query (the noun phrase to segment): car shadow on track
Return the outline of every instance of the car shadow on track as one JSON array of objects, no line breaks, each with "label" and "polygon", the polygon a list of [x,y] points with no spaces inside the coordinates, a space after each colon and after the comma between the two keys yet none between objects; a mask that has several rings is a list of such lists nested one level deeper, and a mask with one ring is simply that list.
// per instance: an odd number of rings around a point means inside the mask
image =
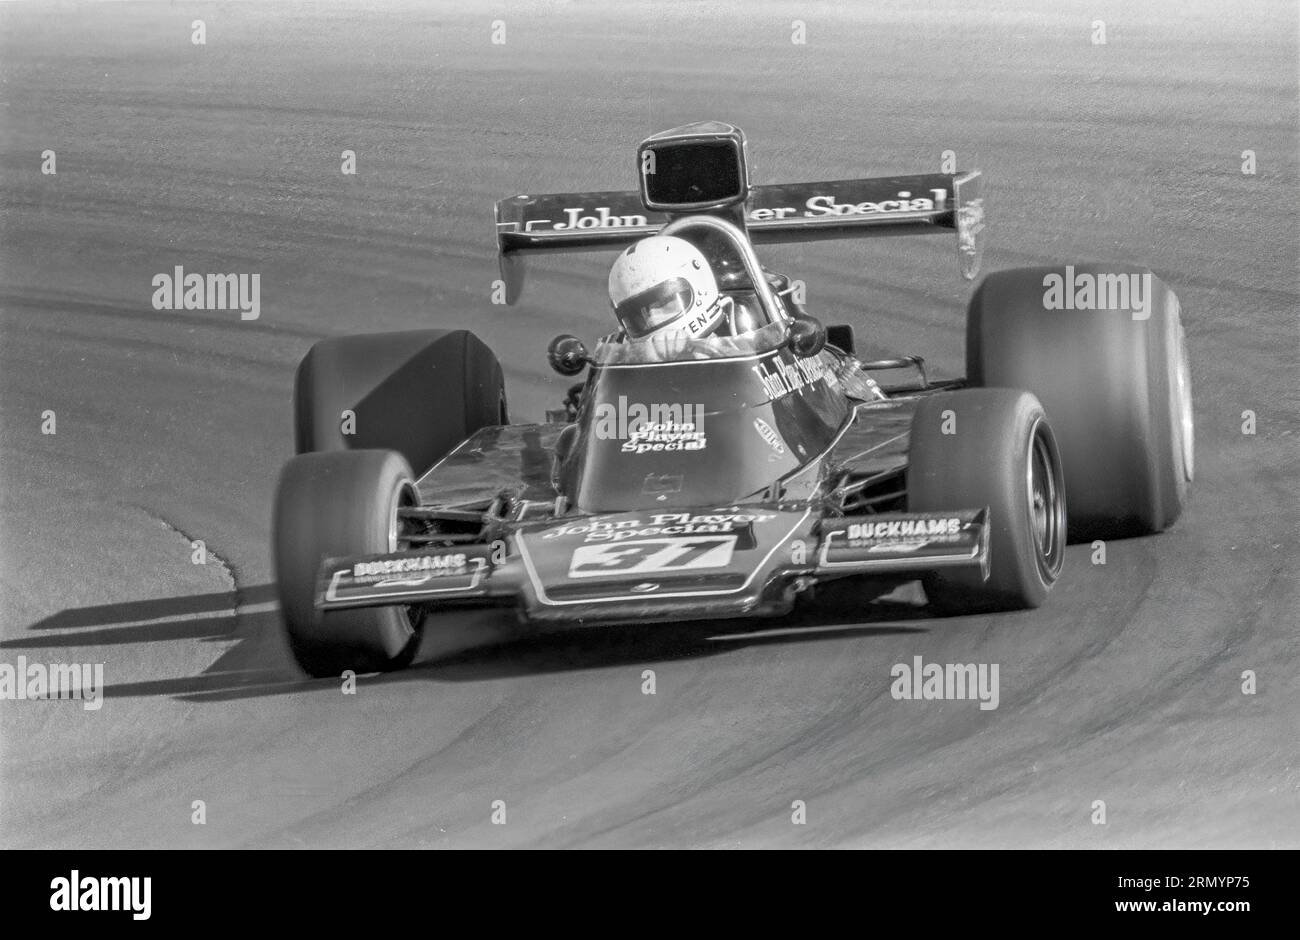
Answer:
[{"label": "car shadow on track", "polygon": [[648,665],[713,656],[748,647],[927,632],[924,627],[904,625],[905,621],[927,619],[927,615],[909,606],[891,603],[878,603],[858,612],[851,624],[829,613],[806,613],[774,621],[740,620],[687,622],[556,629],[527,636],[510,642],[478,647],[418,662],[405,672],[382,676],[384,682],[419,677],[446,682],[468,682],[634,665]]},{"label": "car shadow on track", "polygon": [[161,598],[65,609],[32,624],[21,636],[12,636],[0,641],[0,650],[47,651],[36,656],[59,660],[58,649],[77,649],[77,656],[91,655],[95,661],[105,660],[107,674],[112,675],[114,659],[147,659],[129,646],[191,640],[206,643],[234,643],[199,675],[106,684],[104,697],[176,696],[184,698],[208,696],[233,697],[240,691],[257,696],[296,691],[309,685],[284,656],[268,664],[249,650],[259,639],[277,635],[281,625],[274,584],[263,584],[232,591]]},{"label": "car shadow on track", "polygon": [[[62,610],[31,625],[27,636],[0,641],[0,649],[81,647],[167,641],[184,639],[225,640],[233,638],[237,627],[236,606],[265,605],[275,601],[274,585],[267,584],[239,591],[153,599]],[[45,632],[70,630],[74,633]]]},{"label": "car shadow on track", "polygon": [[[453,630],[435,620],[429,626],[419,655],[413,666],[395,673],[360,677],[362,684],[414,681],[470,682],[714,656],[745,647],[928,632],[915,622],[931,619],[920,603],[885,599],[866,604],[801,608],[786,618],[640,624],[524,631],[508,611],[481,611],[451,620]],[[215,593],[67,609],[32,625],[24,637],[0,641],[0,649],[80,648],[184,640],[235,642],[199,675],[107,684],[105,697],[173,696],[186,701],[212,702],[314,691],[337,686],[338,679],[308,679],[298,672],[287,656],[273,584],[262,584],[231,593]]]}]

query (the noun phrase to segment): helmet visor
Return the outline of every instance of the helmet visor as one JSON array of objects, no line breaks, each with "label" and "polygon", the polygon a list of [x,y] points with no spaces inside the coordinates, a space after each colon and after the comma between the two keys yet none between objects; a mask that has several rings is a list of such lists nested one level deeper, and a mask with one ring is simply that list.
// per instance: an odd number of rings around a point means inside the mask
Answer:
[{"label": "helmet visor", "polygon": [[693,306],[694,292],[689,281],[678,276],[664,281],[623,301],[615,307],[615,314],[631,338],[639,338],[650,334],[684,315]]}]

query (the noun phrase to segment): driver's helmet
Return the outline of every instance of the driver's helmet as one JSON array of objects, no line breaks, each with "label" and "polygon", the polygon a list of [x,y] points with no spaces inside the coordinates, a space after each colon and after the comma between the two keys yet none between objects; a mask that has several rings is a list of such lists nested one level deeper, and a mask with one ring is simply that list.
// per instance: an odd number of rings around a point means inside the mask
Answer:
[{"label": "driver's helmet", "polygon": [[707,336],[717,329],[725,313],[719,301],[718,285],[709,264],[703,254],[690,242],[674,236],[654,235],[638,241],[620,255],[610,271],[608,288],[615,315],[630,339],[639,339],[655,334],[682,332],[695,339]]}]

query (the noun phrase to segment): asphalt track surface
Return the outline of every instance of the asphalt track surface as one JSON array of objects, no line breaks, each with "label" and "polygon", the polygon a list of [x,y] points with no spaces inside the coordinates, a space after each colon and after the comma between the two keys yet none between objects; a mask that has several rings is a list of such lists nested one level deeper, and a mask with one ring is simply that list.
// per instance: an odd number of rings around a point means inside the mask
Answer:
[{"label": "asphalt track surface", "polygon": [[[1093,3],[927,3],[925,11],[763,3],[713,7],[667,3],[510,5],[505,46],[489,43],[493,11],[457,6],[149,4],[0,7],[0,527],[0,661],[105,663],[106,701],[98,712],[67,702],[0,701],[0,846],[184,846],[1300,846],[1300,642],[1297,638],[1297,12],[1294,3]],[[774,622],[589,629],[529,639],[496,614],[445,619],[431,627],[417,666],[341,694],[337,681],[305,681],[287,658],[270,581],[268,520],[276,472],[291,452],[290,385],[295,364],[315,339],[352,332],[468,325],[502,356],[515,420],[537,420],[564,392],[542,355],[551,335],[605,330],[604,255],[552,256],[534,265],[520,306],[493,306],[492,200],[519,192],[631,187],[634,143],[652,131],[712,116],[746,128],[760,183],[936,171],[944,149],[985,172],[991,225],[986,270],[1080,259],[1146,262],[1180,294],[1189,337],[1197,419],[1196,483],[1186,517],[1165,536],[1110,544],[1104,567],[1076,546],[1046,608],[1012,616],[930,618],[913,593]],[[768,264],[807,281],[812,312],[856,324],[871,351],[923,353],[939,375],[960,375],[965,297],[951,240],[907,238],[770,249]],[[939,663],[999,663],[1000,706],[892,700],[889,667],[916,658]],[[261,273],[261,314],[153,310],[151,278],[178,265],[189,271]],[[57,151],[57,176],[38,172],[44,149]],[[191,564],[191,539],[206,541],[208,564]],[[340,173],[342,150],[357,152],[357,175]],[[192,20],[206,21],[206,46],[190,43]],[[794,18],[806,22],[807,45],[790,42]],[[806,801],[807,824],[791,824],[793,801]],[[506,825],[491,823],[493,800],[506,801]],[[1243,671],[1257,673],[1258,694],[1242,694]],[[657,694],[641,694],[645,669],[655,670]],[[1258,172],[1242,174],[1243,150],[1255,151]],[[41,434],[43,411],[56,412],[56,434]],[[1092,824],[1094,800],[1106,801],[1106,825]],[[206,825],[192,824],[193,801],[206,802]],[[1105,21],[1106,45],[1092,43],[1093,20]]]}]

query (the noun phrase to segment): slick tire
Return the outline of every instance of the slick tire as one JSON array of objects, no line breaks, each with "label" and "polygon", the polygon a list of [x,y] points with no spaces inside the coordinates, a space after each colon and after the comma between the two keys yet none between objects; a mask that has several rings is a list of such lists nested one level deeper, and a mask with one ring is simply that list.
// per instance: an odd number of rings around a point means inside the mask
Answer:
[{"label": "slick tire", "polygon": [[907,476],[908,510],[916,512],[948,512],[965,509],[989,509],[989,572],[985,580],[979,568],[944,568],[922,577],[929,604],[940,613],[978,613],[1036,608],[1042,604],[1061,571],[1064,558],[1066,517],[1065,487],[1057,444],[1042,407],[1033,393],[1009,389],[966,389],[922,398],[912,418]]},{"label": "slick tire", "polygon": [[473,334],[464,330],[423,330],[330,338],[314,344],[297,369],[294,389],[295,449],[297,453],[379,448],[400,451],[420,476],[478,429],[508,423],[503,373],[495,354]]},{"label": "slick tire", "polygon": [[1075,283],[1082,274],[1093,279],[1123,277],[1138,285],[1149,285],[1144,309],[1047,309],[1048,287],[1068,272],[1064,266],[1012,269],[987,276],[973,296],[967,314],[967,375],[972,385],[1027,389],[1040,399],[1056,435],[1062,456],[1070,511],[1069,539],[1075,541],[1136,536],[1167,530],[1183,512],[1193,474],[1193,419],[1190,373],[1179,303],[1173,291],[1147,269],[1129,265],[1071,265]]},{"label": "slick tire", "polygon": [[411,469],[403,455],[389,450],[355,450],[305,454],[289,459],[281,474],[274,503],[273,558],[281,607],[290,649],[299,666],[313,677],[339,676],[345,669],[360,673],[394,670],[408,664],[418,648],[423,617],[421,608],[397,606],[318,612],[315,605],[318,572],[323,558],[389,552],[404,548],[397,508],[419,504]]}]

